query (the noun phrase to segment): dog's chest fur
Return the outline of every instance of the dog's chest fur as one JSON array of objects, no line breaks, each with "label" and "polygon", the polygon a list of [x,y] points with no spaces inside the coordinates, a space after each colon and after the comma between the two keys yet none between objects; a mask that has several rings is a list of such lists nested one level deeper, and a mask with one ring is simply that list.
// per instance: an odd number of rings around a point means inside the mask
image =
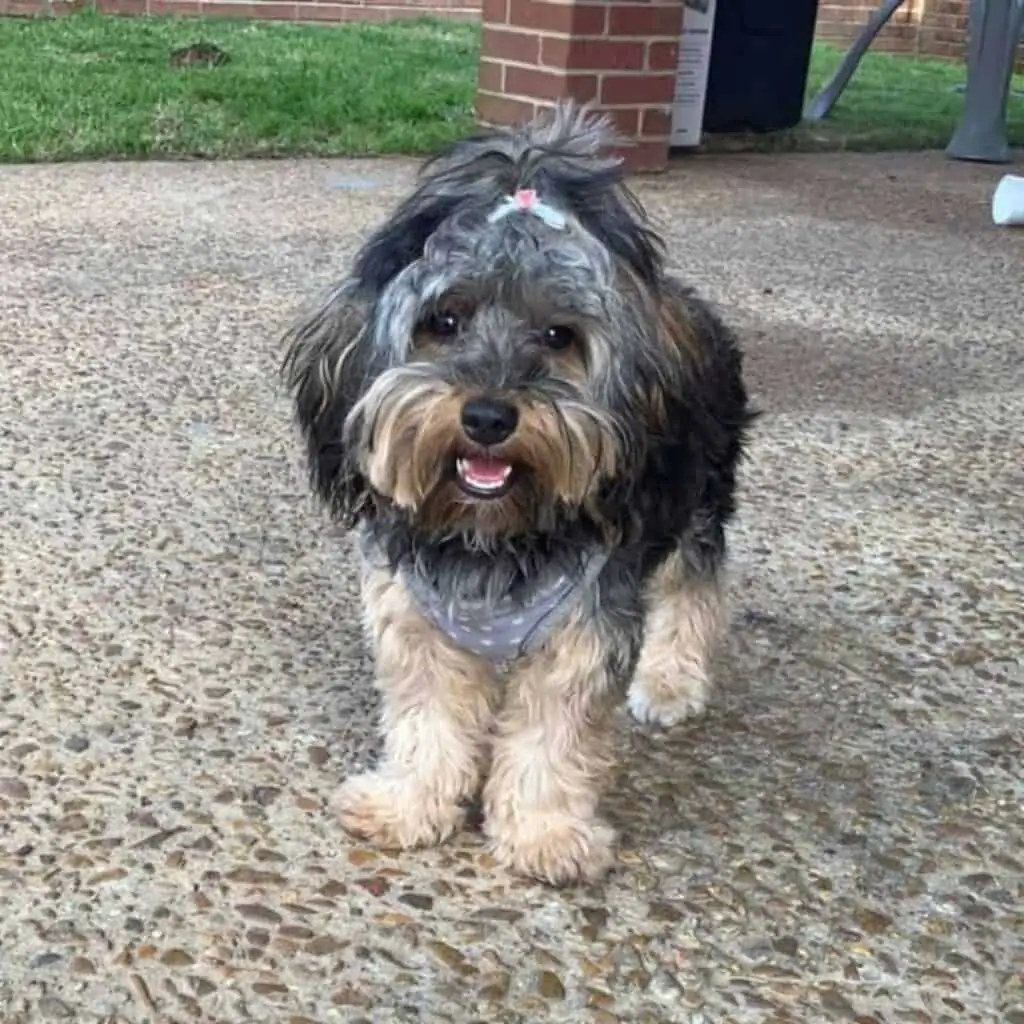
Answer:
[{"label": "dog's chest fur", "polygon": [[603,553],[592,552],[578,569],[564,570],[556,566],[512,592],[493,601],[445,595],[439,588],[414,571],[402,573],[406,584],[423,615],[443,632],[457,646],[493,661],[504,661],[525,655],[536,649],[579,604],[594,584],[607,559]]},{"label": "dog's chest fur", "polygon": [[425,545],[410,544],[399,551],[388,549],[368,531],[362,534],[360,549],[370,564],[386,561],[400,578],[423,616],[445,634],[455,645],[494,662],[510,661],[536,650],[586,600],[593,597],[599,578],[608,561],[609,553],[595,545],[565,545],[542,551],[507,548],[496,552],[469,550],[456,541]]}]

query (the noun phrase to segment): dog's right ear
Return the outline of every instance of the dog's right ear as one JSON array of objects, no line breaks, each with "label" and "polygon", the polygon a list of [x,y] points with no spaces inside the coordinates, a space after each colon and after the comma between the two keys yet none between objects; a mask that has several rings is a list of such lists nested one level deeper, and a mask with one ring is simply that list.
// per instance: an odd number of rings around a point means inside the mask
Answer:
[{"label": "dog's right ear", "polygon": [[375,364],[372,333],[374,296],[353,277],[331,292],[310,313],[298,320],[285,335],[286,352],[282,368],[283,380],[294,398],[296,419],[305,440],[312,486],[336,518],[349,527],[356,520],[369,495],[368,486],[359,466],[359,461],[346,438],[345,424],[351,410],[379,371]]}]

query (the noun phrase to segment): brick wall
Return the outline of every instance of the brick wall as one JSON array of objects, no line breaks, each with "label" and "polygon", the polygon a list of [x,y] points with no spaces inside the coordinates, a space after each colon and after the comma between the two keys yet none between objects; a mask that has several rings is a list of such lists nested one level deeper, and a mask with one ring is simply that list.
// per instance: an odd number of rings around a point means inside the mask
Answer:
[{"label": "brick wall", "polygon": [[[152,0],[97,0],[88,4],[103,13],[130,15],[164,15],[244,18],[322,23],[385,21],[420,17],[428,15],[476,21],[480,14],[479,0],[290,0]],[[42,16],[70,11],[87,6],[80,0],[0,0],[0,15]]]},{"label": "brick wall", "polygon": [[[959,60],[964,58],[970,0],[906,0],[872,44],[872,50],[901,53],[911,53]],[[878,5],[868,0],[821,0],[817,22],[817,38],[842,45],[848,45]],[[1024,46],[1019,51],[1018,70],[1024,72]]]},{"label": "brick wall", "polygon": [[483,0],[477,111],[484,123],[509,124],[527,117],[561,97],[570,95],[581,102],[596,101],[597,108],[609,115],[623,136],[634,141],[623,153],[633,169],[661,168],[666,160],[682,12],[682,0],[612,0],[606,3],[552,2],[545,0]]}]

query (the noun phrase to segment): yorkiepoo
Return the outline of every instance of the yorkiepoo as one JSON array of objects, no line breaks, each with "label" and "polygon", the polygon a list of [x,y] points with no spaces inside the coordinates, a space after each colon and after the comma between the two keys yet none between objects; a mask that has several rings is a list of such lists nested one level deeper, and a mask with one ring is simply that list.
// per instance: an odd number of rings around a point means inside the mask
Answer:
[{"label": "yorkiepoo", "polygon": [[288,333],[284,372],[307,448],[313,486],[335,518],[353,533],[360,553],[364,620],[375,658],[384,745],[379,767],[343,782],[336,805],[344,829],[384,846],[406,848],[441,842],[459,828],[472,801],[481,800],[486,835],[497,860],[514,871],[558,885],[599,879],[614,863],[614,831],[597,813],[603,785],[613,761],[613,712],[624,699],[637,720],[668,726],[703,710],[709,691],[709,657],[724,626],[721,576],[739,463],[751,415],[735,337],[708,305],[666,271],[662,244],[625,182],[608,123],[571,104],[561,104],[522,128],[491,130],[459,142],[426,163],[412,192],[361,247],[347,275]]}]

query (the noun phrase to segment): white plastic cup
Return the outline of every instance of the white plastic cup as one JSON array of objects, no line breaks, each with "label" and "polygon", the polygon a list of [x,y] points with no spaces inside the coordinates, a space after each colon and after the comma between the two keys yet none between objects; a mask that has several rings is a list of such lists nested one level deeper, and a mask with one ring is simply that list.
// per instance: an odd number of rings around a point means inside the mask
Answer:
[{"label": "white plastic cup", "polygon": [[1017,226],[1024,225],[1024,177],[1012,175],[1005,175],[999,183],[993,195],[992,202],[992,215],[994,223],[1001,226]]}]

